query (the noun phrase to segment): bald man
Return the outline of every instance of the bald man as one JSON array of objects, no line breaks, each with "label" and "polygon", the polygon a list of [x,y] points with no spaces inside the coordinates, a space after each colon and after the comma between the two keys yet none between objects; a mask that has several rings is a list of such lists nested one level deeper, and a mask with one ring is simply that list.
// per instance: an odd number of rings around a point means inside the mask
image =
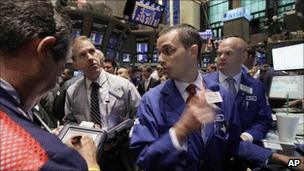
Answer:
[{"label": "bald man", "polygon": [[[247,56],[247,43],[243,40],[239,38],[235,37],[229,37],[231,38],[224,39],[219,46],[217,53],[218,58],[217,65],[219,71],[208,74],[207,77],[214,80],[226,88],[234,97],[241,124],[241,133],[240,137],[242,141],[257,142],[264,139],[271,126],[272,120],[271,113],[271,109],[269,104],[266,98],[265,90],[263,84],[259,81],[248,75],[246,69],[242,67],[242,63]],[[235,166],[239,167],[241,165],[237,164]]]},{"label": "bald man", "polygon": [[211,77],[231,92],[235,97],[235,101],[239,113],[242,126],[242,130],[241,139],[244,141],[249,141],[253,142],[258,141],[264,138],[269,130],[272,122],[271,113],[271,109],[268,102],[266,98],[265,90],[261,82],[247,75],[247,74],[244,68],[242,68],[242,62],[246,56],[247,43],[241,39],[236,37],[231,37],[224,40],[220,45],[218,51],[218,62],[217,60],[218,71],[208,75]]}]

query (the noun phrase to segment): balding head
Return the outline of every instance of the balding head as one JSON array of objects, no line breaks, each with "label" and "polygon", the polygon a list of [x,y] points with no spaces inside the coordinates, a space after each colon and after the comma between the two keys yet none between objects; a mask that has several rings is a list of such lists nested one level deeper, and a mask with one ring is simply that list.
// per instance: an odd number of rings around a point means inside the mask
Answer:
[{"label": "balding head", "polygon": [[242,61],[246,54],[247,43],[243,40],[241,38],[235,37],[230,37],[228,38],[223,40],[219,46],[218,53],[218,62],[217,60],[218,65],[218,69],[224,74],[228,76],[233,76],[239,73],[241,70]]}]

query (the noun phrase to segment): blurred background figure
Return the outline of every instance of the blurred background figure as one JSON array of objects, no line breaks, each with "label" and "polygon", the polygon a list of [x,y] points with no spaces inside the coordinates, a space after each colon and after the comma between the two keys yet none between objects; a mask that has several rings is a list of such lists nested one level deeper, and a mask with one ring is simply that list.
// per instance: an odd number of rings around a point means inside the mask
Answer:
[{"label": "blurred background figure", "polygon": [[207,73],[209,73],[213,72],[217,70],[216,64],[212,63],[214,64],[209,64],[207,69]]},{"label": "blurred background figure", "polygon": [[117,75],[123,78],[125,78],[129,80],[131,80],[129,72],[129,69],[126,67],[122,66],[118,68],[120,69],[117,70]]},{"label": "blurred background figure", "polygon": [[104,61],[103,67],[105,71],[112,74],[116,74],[116,70],[117,64],[114,59],[108,58],[107,57]]},{"label": "blurred background figure", "polygon": [[158,85],[159,83],[160,85],[160,81],[155,79],[151,77],[152,69],[150,65],[145,64],[140,67],[142,79],[139,83],[138,88],[137,88],[139,93],[140,93],[141,97],[145,92],[149,91],[149,89],[154,87]]}]

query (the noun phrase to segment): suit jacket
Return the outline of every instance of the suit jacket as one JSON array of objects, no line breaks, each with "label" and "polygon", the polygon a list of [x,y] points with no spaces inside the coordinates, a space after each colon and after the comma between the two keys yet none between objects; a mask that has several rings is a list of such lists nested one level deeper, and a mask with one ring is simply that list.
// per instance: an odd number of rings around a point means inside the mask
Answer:
[{"label": "suit jacket", "polygon": [[[272,123],[271,110],[270,106],[266,97],[266,93],[263,85],[260,81],[249,76],[243,71],[242,72],[240,85],[246,88],[240,88],[236,96],[235,101],[238,110],[241,123],[241,128],[242,132],[247,132],[253,136],[254,141],[258,141],[264,138],[269,130]],[[219,83],[219,72],[212,72],[214,73],[207,74],[206,77],[215,81]],[[250,88],[252,91],[251,93]]]},{"label": "suit jacket", "polygon": [[145,88],[144,83],[145,85],[145,80],[141,80],[139,83],[138,88],[138,92],[140,93],[141,97],[145,92],[149,91],[149,89],[154,87],[160,84],[160,81],[155,79],[151,77],[150,81],[147,88],[147,91],[145,91]]},{"label": "suit jacket", "polygon": [[[108,125],[108,129],[118,124],[127,118],[133,117],[137,107],[141,98],[134,85],[128,80],[106,72],[102,71],[100,75],[100,81],[99,83],[101,87],[100,94],[101,99],[100,110],[102,117],[102,125],[104,126]],[[66,96],[65,109],[65,116],[64,120],[66,124],[70,123],[79,124],[83,121],[90,121],[90,109],[87,92],[85,77],[84,76],[78,80],[74,83],[68,88]]]}]

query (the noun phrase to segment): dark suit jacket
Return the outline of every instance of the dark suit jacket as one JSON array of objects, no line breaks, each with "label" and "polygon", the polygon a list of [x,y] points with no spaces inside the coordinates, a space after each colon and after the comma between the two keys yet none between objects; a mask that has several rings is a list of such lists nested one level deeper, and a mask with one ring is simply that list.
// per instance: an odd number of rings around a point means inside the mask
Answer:
[{"label": "dark suit jacket", "polygon": [[[141,96],[146,92],[144,87],[145,81],[146,80],[141,80],[139,83],[138,88],[137,88],[139,93]],[[149,91],[149,89],[154,87],[160,84],[160,81],[153,78],[151,78],[149,83],[148,86],[147,91]]]}]

